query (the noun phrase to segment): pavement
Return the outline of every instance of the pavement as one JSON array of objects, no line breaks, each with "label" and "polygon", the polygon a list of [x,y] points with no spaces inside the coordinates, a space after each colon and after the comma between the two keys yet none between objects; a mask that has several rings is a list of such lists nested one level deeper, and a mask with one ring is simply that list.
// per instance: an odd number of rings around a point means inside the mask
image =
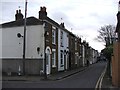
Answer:
[{"label": "pavement", "polygon": [[113,86],[112,83],[112,77],[109,77],[107,73],[107,71],[106,71],[102,81],[102,85],[101,88],[105,88],[115,90],[120,90],[120,87]]},{"label": "pavement", "polygon": [[82,67],[75,69],[67,71],[63,71],[58,73],[52,74],[47,76],[47,79],[44,79],[44,77],[37,75],[39,76],[26,76],[28,75],[22,76],[2,76],[2,81],[43,81],[47,80],[48,81],[53,80],[51,81],[60,80],[66,78],[77,73],[85,70],[86,69],[87,69],[86,65],[85,67]]},{"label": "pavement", "polygon": [[[48,75],[46,80],[48,81],[52,81],[59,80],[66,78],[73,75],[85,70],[86,69],[90,67],[81,67],[79,68],[67,71],[65,71],[53,74],[49,75]],[[4,76],[2,77],[2,81],[31,81],[36,82],[39,81],[37,82],[41,81],[45,81],[44,77],[38,76],[29,76],[25,75],[27,76]],[[112,85],[112,81],[111,78],[108,77],[107,73],[105,73],[105,74],[102,81],[102,87],[100,88],[104,88],[119,89],[120,90],[120,88],[116,87]]]}]

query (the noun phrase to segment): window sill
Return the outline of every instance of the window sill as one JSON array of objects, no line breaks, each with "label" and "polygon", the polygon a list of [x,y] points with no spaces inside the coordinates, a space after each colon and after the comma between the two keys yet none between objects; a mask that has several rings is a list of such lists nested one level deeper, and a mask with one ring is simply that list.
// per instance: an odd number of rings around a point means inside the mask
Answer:
[{"label": "window sill", "polygon": [[62,44],[61,47],[64,47]]},{"label": "window sill", "polygon": [[51,44],[55,45],[57,44],[53,43]]},{"label": "window sill", "polygon": [[62,68],[64,65],[61,65]]},{"label": "window sill", "polygon": [[53,65],[52,64],[52,68],[55,68],[57,66]]}]

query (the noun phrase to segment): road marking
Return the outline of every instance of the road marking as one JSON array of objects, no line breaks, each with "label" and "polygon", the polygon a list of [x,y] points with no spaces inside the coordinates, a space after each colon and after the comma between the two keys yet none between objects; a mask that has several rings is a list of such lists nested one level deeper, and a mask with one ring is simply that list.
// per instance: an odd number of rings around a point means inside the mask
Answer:
[{"label": "road marking", "polygon": [[100,83],[99,87],[101,90],[103,78],[105,74],[107,68],[107,64],[103,72]]},{"label": "road marking", "polygon": [[105,68],[103,71],[97,82],[96,87],[95,85],[95,90],[101,90],[101,89],[103,78],[105,74],[107,66],[107,62]]}]

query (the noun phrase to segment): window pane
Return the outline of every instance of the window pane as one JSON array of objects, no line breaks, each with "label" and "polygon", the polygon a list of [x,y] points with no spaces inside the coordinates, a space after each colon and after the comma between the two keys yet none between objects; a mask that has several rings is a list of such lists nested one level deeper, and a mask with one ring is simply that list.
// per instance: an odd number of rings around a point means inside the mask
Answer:
[{"label": "window pane", "polygon": [[63,55],[61,51],[61,64],[63,64]]},{"label": "window pane", "polygon": [[55,58],[56,54],[54,50],[52,53],[52,66],[56,66],[56,56]]},{"label": "window pane", "polygon": [[63,31],[61,31],[61,35],[60,38],[61,36],[61,40],[60,43],[61,41],[61,46],[63,46]]},{"label": "window pane", "polygon": [[52,65],[54,65],[54,52],[52,52]]},{"label": "window pane", "polygon": [[55,44],[55,39],[56,41],[55,37],[56,39],[55,34],[55,30],[52,30],[52,43]]}]

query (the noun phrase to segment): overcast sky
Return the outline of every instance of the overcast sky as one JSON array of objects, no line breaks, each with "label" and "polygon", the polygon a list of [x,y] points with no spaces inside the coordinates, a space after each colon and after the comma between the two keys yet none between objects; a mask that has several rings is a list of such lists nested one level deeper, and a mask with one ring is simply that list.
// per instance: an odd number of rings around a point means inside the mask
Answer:
[{"label": "overcast sky", "polygon": [[[118,1],[120,0],[28,0],[27,13],[27,17],[33,16],[37,18],[38,18],[38,11],[40,10],[40,6],[46,6],[47,10],[48,16],[49,17],[58,23],[64,22],[65,24],[66,29],[81,37],[83,41],[84,40],[85,40],[90,43],[88,44],[95,49],[100,51],[100,50],[104,48],[104,44],[100,42],[95,41],[94,39],[97,37],[98,33],[97,31],[101,28],[99,27],[110,24],[116,25],[117,21],[116,19],[116,15],[118,11]],[[23,14],[24,14],[24,1],[26,0],[1,0],[0,3],[2,14],[1,16],[0,14],[0,23],[3,23],[13,21],[15,20],[15,16],[16,10],[20,8],[21,9]],[[61,19],[62,17],[62,21]]]}]

